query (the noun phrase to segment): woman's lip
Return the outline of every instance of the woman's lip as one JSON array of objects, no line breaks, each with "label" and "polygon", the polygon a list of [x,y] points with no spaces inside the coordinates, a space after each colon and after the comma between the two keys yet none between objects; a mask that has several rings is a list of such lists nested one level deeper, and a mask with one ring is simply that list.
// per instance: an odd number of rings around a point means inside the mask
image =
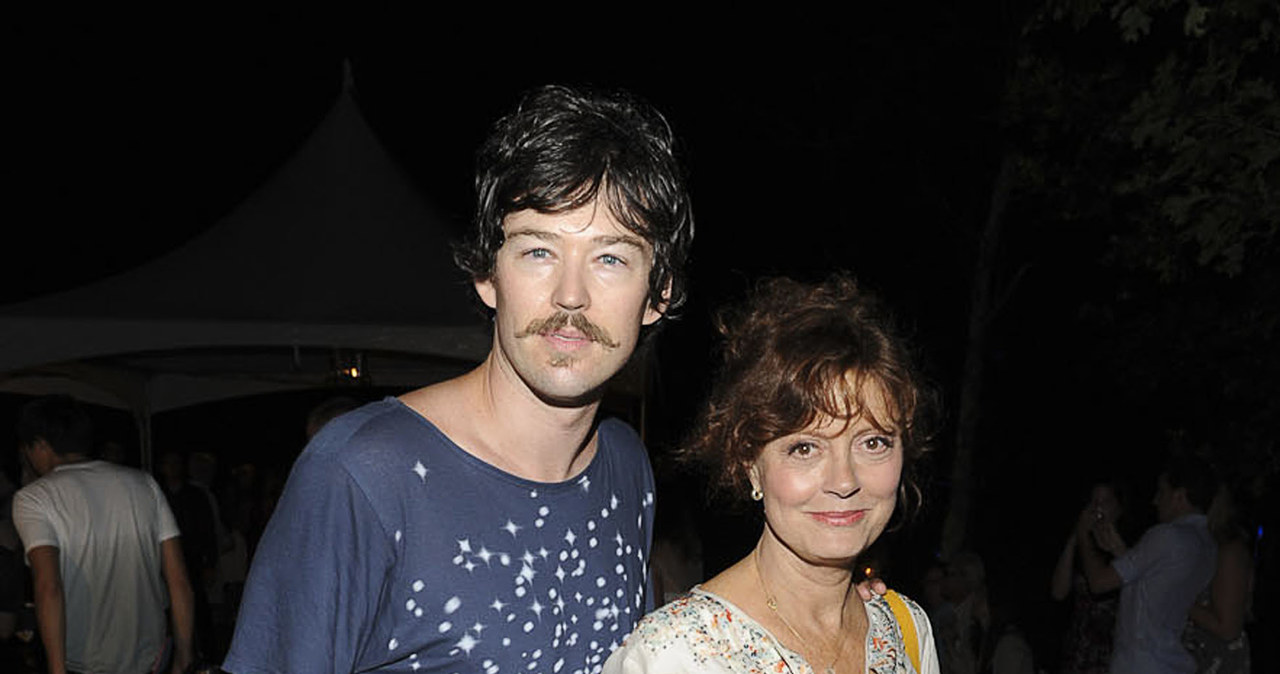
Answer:
[{"label": "woman's lip", "polygon": [[813,518],[823,523],[836,526],[849,526],[855,524],[864,519],[867,510],[851,510],[849,511],[825,511],[813,512],[807,513]]}]

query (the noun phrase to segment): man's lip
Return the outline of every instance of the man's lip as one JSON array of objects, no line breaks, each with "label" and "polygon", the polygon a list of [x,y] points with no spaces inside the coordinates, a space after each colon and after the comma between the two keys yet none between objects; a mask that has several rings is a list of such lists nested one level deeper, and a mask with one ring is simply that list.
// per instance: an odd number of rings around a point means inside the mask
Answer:
[{"label": "man's lip", "polygon": [[576,331],[555,330],[550,332],[544,333],[542,336],[553,349],[560,350],[573,350],[584,349],[594,343],[590,337],[580,332]]},{"label": "man's lip", "polygon": [[561,329],[544,333],[544,336],[569,341],[590,341],[590,338],[580,331],[574,330],[565,330]]},{"label": "man's lip", "polygon": [[819,511],[813,511],[808,513],[810,517],[814,518],[820,522],[836,526],[847,526],[855,524],[865,518],[867,511],[863,510]]}]

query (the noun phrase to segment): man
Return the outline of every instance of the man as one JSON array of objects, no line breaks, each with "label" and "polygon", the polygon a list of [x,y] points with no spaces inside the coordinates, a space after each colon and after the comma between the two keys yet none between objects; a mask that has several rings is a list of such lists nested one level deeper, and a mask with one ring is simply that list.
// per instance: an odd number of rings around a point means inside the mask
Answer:
[{"label": "man", "polygon": [[939,659],[949,674],[973,674],[981,669],[984,648],[991,623],[984,563],[980,555],[971,551],[961,551],[952,558],[946,569],[943,590],[947,605],[934,627],[937,638]]},{"label": "man", "polygon": [[1215,489],[1212,469],[1204,462],[1188,455],[1173,458],[1158,478],[1154,503],[1159,523],[1148,530],[1134,547],[1126,550],[1118,537],[1108,532],[1095,532],[1117,558],[1105,565],[1096,543],[1094,529],[1083,518],[1077,532],[1079,551],[1090,590],[1098,595],[1122,587],[1110,671],[1117,674],[1135,674],[1195,671],[1196,663],[1179,641],[1192,603],[1213,577],[1217,547],[1207,528],[1206,509]]},{"label": "man", "polygon": [[618,421],[595,419],[603,388],[629,358],[642,331],[682,302],[682,267],[694,228],[669,129],[659,113],[624,94],[602,95],[549,86],[529,94],[514,113],[501,120],[477,156],[477,237],[457,255],[493,316],[493,345],[487,359],[467,375],[354,411],[327,424],[300,457],[256,553],[226,669],[231,672],[595,672],[651,605],[646,568],[652,532],[654,484],[645,451],[633,430]]},{"label": "man", "polygon": [[67,396],[53,396],[35,400],[22,408],[17,425],[20,452],[39,478],[14,495],[14,518],[32,571],[38,626],[51,674],[67,672],[155,672],[165,651],[165,606],[171,609],[174,644],[171,672],[181,672],[192,662],[193,596],[183,562],[179,531],[157,483],[143,472],[90,458],[92,429],[86,413]]}]

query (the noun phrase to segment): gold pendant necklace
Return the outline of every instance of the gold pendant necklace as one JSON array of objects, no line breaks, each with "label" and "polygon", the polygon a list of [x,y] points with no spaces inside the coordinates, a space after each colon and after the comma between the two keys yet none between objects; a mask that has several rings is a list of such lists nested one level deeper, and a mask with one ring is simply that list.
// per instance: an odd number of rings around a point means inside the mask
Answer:
[{"label": "gold pendant necklace", "polygon": [[[763,578],[760,562],[760,548],[756,547],[754,560],[757,578],[765,597],[767,606],[797,640],[797,645],[803,645],[806,641],[778,610],[776,598],[770,593]],[[824,670],[824,674],[836,674],[835,667],[846,646],[848,636],[844,627],[844,602],[841,607],[840,634],[835,654],[830,663],[827,664]],[[846,591],[845,602],[847,602],[848,595]]]}]

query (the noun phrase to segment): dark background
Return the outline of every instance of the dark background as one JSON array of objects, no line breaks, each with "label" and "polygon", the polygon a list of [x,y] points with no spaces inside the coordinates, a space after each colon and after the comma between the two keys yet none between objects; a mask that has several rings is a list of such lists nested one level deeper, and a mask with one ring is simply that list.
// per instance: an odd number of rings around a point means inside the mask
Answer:
[{"label": "dark background", "polygon": [[[892,535],[890,578],[909,589],[937,549],[961,384],[978,244],[1004,150],[1035,135],[1024,121],[1033,102],[1010,100],[1032,2],[953,8],[944,3],[895,3],[832,16],[629,16],[614,7],[563,17],[383,11],[232,10],[130,13],[113,10],[22,16],[3,29],[9,49],[6,155],[8,192],[0,302],[14,302],[77,286],[140,265],[192,239],[228,213],[296,150],[338,97],[348,70],[359,107],[386,148],[461,233],[469,219],[472,153],[493,122],[530,86],[551,82],[628,87],[663,110],[681,141],[697,218],[688,307],[658,336],[649,443],[670,498],[700,512],[709,571],[735,560],[753,541],[753,525],[700,504],[702,478],[671,468],[665,460],[691,418],[710,375],[710,313],[765,275],[785,274],[812,281],[844,269],[887,298],[916,335],[929,373],[942,392],[948,419],[924,478],[928,505],[914,526]],[[1008,211],[995,277],[1012,289],[989,327],[974,479],[978,500],[970,538],[1002,585],[1022,587],[1041,647],[1054,648],[1059,611],[1043,602],[1053,562],[1093,479],[1120,475],[1134,486],[1133,511],[1146,521],[1159,458],[1174,444],[1210,449],[1236,472],[1254,471],[1274,486],[1275,428],[1254,423],[1274,409],[1215,403],[1218,380],[1200,376],[1224,352],[1250,355],[1226,382],[1257,389],[1245,402],[1273,398],[1276,360],[1255,332],[1216,331],[1214,314],[1190,320],[1170,319],[1169,307],[1226,303],[1274,324],[1274,272],[1254,271],[1230,278],[1194,268],[1180,285],[1162,284],[1150,270],[1116,255],[1116,239],[1126,236],[1126,202],[1118,198],[1109,217],[1067,218],[1029,189]],[[324,391],[218,403],[156,417],[156,447],[214,451],[228,458],[275,456],[285,465],[300,448],[306,410],[330,394]],[[1063,29],[1040,37],[1042,48],[1123,61],[1131,57],[1122,40]],[[1091,140],[1086,127],[1036,147],[1067,157]],[[118,418],[102,423],[126,442],[132,426]],[[0,399],[6,435],[16,399]],[[1250,257],[1276,259],[1272,239]],[[1080,111],[1108,103],[1080,99]],[[11,442],[1,448],[12,471]],[[1205,356],[1187,368],[1187,353]]]}]

